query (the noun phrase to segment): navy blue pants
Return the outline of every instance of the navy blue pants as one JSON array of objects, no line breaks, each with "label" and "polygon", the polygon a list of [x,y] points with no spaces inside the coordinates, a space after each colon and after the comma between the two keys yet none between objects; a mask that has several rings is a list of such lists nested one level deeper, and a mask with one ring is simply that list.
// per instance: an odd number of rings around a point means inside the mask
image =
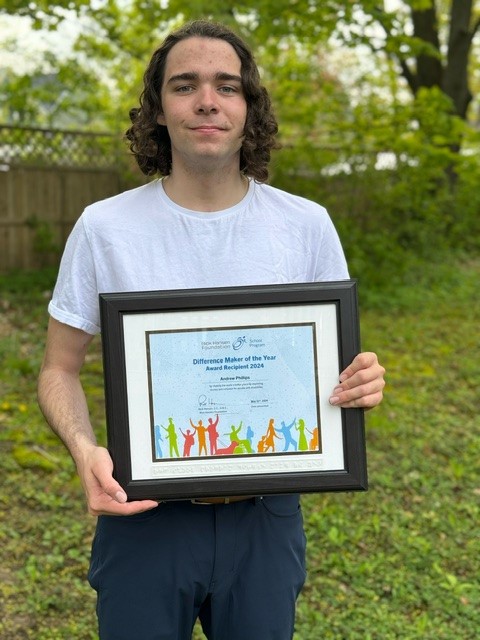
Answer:
[{"label": "navy blue pants", "polygon": [[186,501],[162,503],[155,510],[129,517],[103,516],[99,518],[93,545],[89,581],[98,594],[97,609],[100,640],[190,640],[196,619],[200,618],[203,630],[209,640],[292,640],[296,600],[305,580],[305,537],[298,495],[271,496],[223,505],[196,505]]}]

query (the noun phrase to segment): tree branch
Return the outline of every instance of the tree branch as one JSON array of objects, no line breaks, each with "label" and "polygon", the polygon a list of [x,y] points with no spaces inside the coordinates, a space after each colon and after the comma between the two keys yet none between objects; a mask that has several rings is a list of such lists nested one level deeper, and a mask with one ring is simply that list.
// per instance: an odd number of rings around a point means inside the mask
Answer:
[{"label": "tree branch", "polygon": [[472,29],[470,33],[470,43],[472,42],[476,34],[480,27],[480,18],[478,18]]},{"label": "tree branch", "polygon": [[[400,66],[402,74],[414,96],[415,96],[418,90],[418,76],[410,68],[406,60],[397,53],[387,53],[387,56],[396,60]],[[391,30],[387,24],[385,11],[378,6],[372,15],[374,15],[378,23],[384,32],[387,40],[394,39]]]},{"label": "tree branch", "polygon": [[403,75],[414,96],[417,94],[418,88],[418,79],[417,75],[413,73],[405,60],[400,58],[397,55],[397,59],[400,65],[402,71],[402,75]]}]

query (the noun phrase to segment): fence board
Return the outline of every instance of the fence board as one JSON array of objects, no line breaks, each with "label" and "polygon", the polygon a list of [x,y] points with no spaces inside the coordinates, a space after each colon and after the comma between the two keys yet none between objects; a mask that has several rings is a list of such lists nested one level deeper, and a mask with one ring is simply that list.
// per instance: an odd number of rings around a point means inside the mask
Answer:
[{"label": "fence board", "polygon": [[[93,202],[119,193],[121,189],[121,179],[116,169],[20,166],[6,165],[0,173],[0,271],[5,272],[15,269],[31,269],[57,262],[66,239],[76,220],[86,206]],[[58,250],[54,251],[54,244]]]}]

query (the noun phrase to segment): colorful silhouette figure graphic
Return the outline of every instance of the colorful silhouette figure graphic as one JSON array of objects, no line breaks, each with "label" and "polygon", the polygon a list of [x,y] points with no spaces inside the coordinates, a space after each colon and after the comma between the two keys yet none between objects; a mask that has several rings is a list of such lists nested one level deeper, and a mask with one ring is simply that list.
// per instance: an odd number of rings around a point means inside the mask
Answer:
[{"label": "colorful silhouette figure graphic", "polygon": [[275,428],[275,431],[282,434],[285,440],[283,452],[289,451],[288,450],[291,445],[294,451],[298,450],[297,449],[297,442],[293,438],[291,432],[293,426],[295,425],[296,419],[294,419],[290,425],[286,425],[284,421],[281,422],[282,428]]},{"label": "colorful silhouette figure graphic", "polygon": [[[217,413],[215,417],[208,417],[208,424],[204,424],[201,418],[196,425],[190,417],[189,421],[192,429],[188,428],[184,430],[176,428],[172,417],[168,417],[168,425],[154,425],[154,445],[156,460],[164,457],[179,458],[179,443],[180,433],[183,438],[183,450],[181,458],[189,458],[193,456],[240,455],[267,454],[276,452],[276,448],[283,453],[297,451],[301,452],[320,451],[320,433],[319,428],[315,427],[311,430],[306,427],[304,419],[294,419],[288,424],[282,419],[280,428],[275,425],[276,418],[270,418],[265,433],[256,436],[254,428],[249,425],[246,429],[246,434],[242,436],[243,420],[238,424],[232,424],[229,431],[223,435],[228,436],[229,444],[225,446],[224,438],[220,434],[218,428],[220,417]],[[298,438],[293,435],[294,428],[298,433]],[[283,445],[278,444],[275,440],[283,440]],[[168,441],[168,457],[166,453],[166,441]],[[198,453],[193,450],[198,442]],[[162,436],[163,430],[168,435]]]},{"label": "colorful silhouette figure graphic", "polygon": [[299,434],[298,451],[308,451],[309,447],[305,433],[306,429],[305,424],[303,419],[298,419],[298,426],[295,427]]},{"label": "colorful silhouette figure graphic", "polygon": [[169,418],[169,422],[168,427],[162,427],[167,433],[166,439],[169,441],[169,457],[173,458],[174,457],[179,457],[178,444],[178,438],[174,424],[172,418]]},{"label": "colorful silhouette figure graphic", "polygon": [[237,428],[235,425],[231,425],[231,430],[228,434],[224,434],[229,436],[231,442],[236,441],[237,443],[237,447],[234,452],[240,454],[243,453],[254,453],[254,451],[249,440],[240,438],[239,435],[243,425],[243,421],[241,421]]},{"label": "colorful silhouette figure graphic", "polygon": [[219,421],[219,417],[217,413],[215,423],[212,418],[208,418],[208,424],[206,428],[208,433],[209,442],[210,448],[210,455],[215,455],[217,449],[217,445],[219,434],[216,427],[217,427]]},{"label": "colorful silhouette figure graphic", "polygon": [[187,429],[186,433],[185,433],[180,429],[181,434],[183,435],[184,439],[183,457],[190,457],[191,451],[191,449],[195,442],[194,433],[192,433],[190,429]]},{"label": "colorful silhouette figure graphic", "polygon": [[229,455],[233,454],[238,445],[238,442],[234,440],[235,441],[232,441],[228,447],[221,448],[217,448],[216,455]]},{"label": "colorful silhouette figure graphic", "polygon": [[190,418],[190,423],[196,432],[198,436],[198,444],[199,448],[198,451],[198,455],[201,456],[203,451],[205,455],[208,455],[206,441],[207,427],[204,426],[201,419],[196,426]]},{"label": "colorful silhouette figure graphic", "polygon": [[235,425],[231,425],[231,431],[224,435],[228,435],[230,439],[230,442],[233,442],[234,440],[238,442],[239,440],[239,433],[242,428],[243,422],[241,421],[237,428]]},{"label": "colorful silhouette figure graphic", "polygon": [[160,460],[163,456],[161,444],[163,441],[162,433],[161,432],[161,428],[158,424],[154,426],[155,448],[155,457]]},{"label": "colorful silhouette figure graphic", "polygon": [[265,438],[264,443],[265,448],[264,453],[268,452],[270,450],[275,453],[275,439],[280,439],[280,436],[277,436],[275,432],[274,420],[273,418],[269,420],[269,425],[267,431],[264,437]]},{"label": "colorful silhouette figure graphic", "polygon": [[266,451],[266,437],[265,435],[261,437],[257,445],[257,452],[260,453],[265,453]]},{"label": "colorful silhouette figure graphic", "polygon": [[319,449],[319,431],[318,427],[314,427],[313,431],[307,430],[312,436],[309,443],[309,447],[310,451],[318,451]]}]

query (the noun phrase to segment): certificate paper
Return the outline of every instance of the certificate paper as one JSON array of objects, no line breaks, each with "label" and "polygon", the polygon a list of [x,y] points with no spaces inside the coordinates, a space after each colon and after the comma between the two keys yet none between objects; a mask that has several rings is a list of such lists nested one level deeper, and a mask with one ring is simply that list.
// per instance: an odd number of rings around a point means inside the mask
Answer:
[{"label": "certificate paper", "polygon": [[[199,311],[163,314],[161,320],[162,330],[157,329],[159,322],[155,314],[126,315],[123,319],[126,342],[126,362],[132,467],[133,478],[187,478],[205,474],[219,476],[230,473],[242,475],[273,470],[306,471],[325,467],[344,469],[341,411],[328,404],[328,393],[337,384],[339,367],[338,358],[336,308],[331,304],[317,307],[312,322],[312,307],[301,305],[276,308],[284,322],[272,324],[268,309],[226,309],[221,312]],[[329,424],[329,430],[321,429],[324,422]]]},{"label": "certificate paper", "polygon": [[148,360],[152,453],[152,461],[195,457],[246,456],[319,452],[321,439],[315,329],[314,323],[245,327],[228,327],[220,329],[146,332]]}]

